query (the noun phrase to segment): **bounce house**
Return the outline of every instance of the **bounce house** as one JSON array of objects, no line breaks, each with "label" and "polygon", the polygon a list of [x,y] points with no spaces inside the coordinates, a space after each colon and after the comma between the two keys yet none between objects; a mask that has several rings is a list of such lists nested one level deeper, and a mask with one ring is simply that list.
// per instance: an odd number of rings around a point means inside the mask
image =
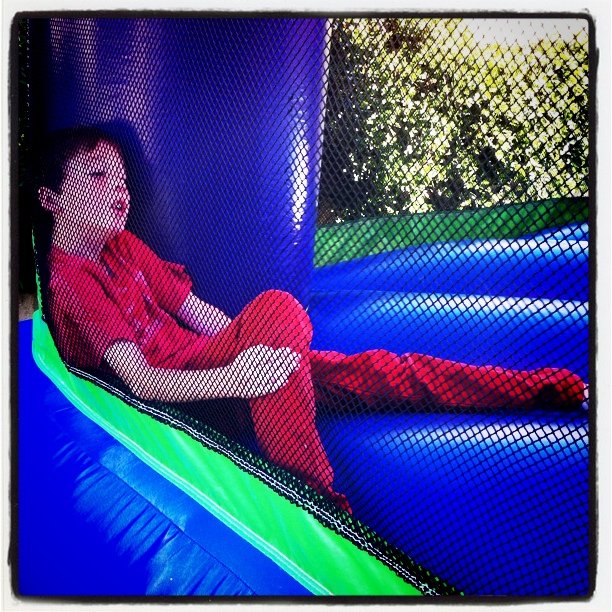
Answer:
[{"label": "bounce house", "polygon": [[[587,596],[591,589],[589,406],[589,191],[505,200],[494,205],[441,206],[442,190],[420,211],[343,215],[340,204],[324,220],[321,209],[336,180],[328,159],[341,122],[355,107],[339,84],[336,40],[348,29],[342,20],[308,16],[23,16],[17,17],[14,42],[18,43],[21,198],[32,202],[40,310],[19,328],[19,493],[17,589],[22,596],[305,596],[310,595],[455,596]],[[66,181],[99,181],[102,172],[91,165],[83,177],[70,164],[79,155],[93,165],[119,159],[123,197],[114,213],[136,249],[149,249],[140,274],[163,310],[179,315],[191,295],[223,312],[236,339],[253,327],[253,344],[274,349],[271,359],[287,359],[286,321],[305,326],[308,345],[282,389],[260,399],[245,392],[187,400],[184,385],[147,396],[134,391],[122,353],[105,352],[106,364],[78,357],[84,329],[93,329],[92,355],[113,316],[102,310],[111,290],[96,275],[122,273],[79,262],[81,301],[70,301],[75,291],[54,266],[77,266],[74,255],[58,255],[58,227],[77,225],[67,215]],[[109,136],[111,158],[86,157],[101,144],[73,149],[56,189],[34,177],[41,141],[86,126]],[[385,21],[387,52],[418,41],[403,33],[401,19]],[[311,419],[312,438],[298,443],[305,456],[290,454],[286,445],[303,430],[302,419]],[[313,384],[289,396],[293,377],[311,367]],[[84,209],[78,227],[91,227],[81,244],[95,241],[94,211]],[[367,158],[390,167],[394,160],[370,149]],[[138,329],[114,333],[121,348]],[[492,184],[491,156],[480,180]],[[269,413],[276,392],[289,399]],[[330,466],[319,470],[318,443]],[[359,130],[343,135],[347,144],[361,137]],[[202,351],[209,351],[216,334],[207,334]]]}]

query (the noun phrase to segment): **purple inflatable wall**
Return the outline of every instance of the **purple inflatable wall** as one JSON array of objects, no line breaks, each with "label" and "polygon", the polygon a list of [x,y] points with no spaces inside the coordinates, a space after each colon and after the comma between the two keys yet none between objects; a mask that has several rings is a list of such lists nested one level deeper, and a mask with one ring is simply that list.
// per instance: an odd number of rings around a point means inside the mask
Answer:
[{"label": "purple inflatable wall", "polygon": [[215,18],[65,18],[40,21],[41,49],[45,49],[44,119],[48,130],[84,124],[103,126],[123,143],[131,176],[132,206],[128,228],[150,243],[162,257],[185,264],[193,277],[197,294],[225,309],[232,317],[260,291],[273,287],[290,291],[307,305],[312,266],[325,91],[326,27],[325,19]]}]

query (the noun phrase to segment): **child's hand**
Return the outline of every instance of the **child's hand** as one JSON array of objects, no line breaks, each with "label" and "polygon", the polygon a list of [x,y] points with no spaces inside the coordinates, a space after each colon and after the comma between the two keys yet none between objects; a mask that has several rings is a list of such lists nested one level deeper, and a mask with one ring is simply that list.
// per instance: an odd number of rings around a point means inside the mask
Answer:
[{"label": "child's hand", "polygon": [[299,367],[300,355],[289,348],[274,349],[264,345],[257,345],[240,352],[230,367],[230,376],[232,380],[232,386],[236,388],[237,397],[250,398],[261,397],[275,392],[285,385],[290,375]]}]

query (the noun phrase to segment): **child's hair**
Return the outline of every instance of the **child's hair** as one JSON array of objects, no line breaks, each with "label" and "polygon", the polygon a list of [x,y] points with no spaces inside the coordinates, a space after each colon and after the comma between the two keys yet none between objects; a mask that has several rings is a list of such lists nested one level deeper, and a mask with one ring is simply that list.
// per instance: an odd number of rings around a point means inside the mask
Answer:
[{"label": "child's hair", "polygon": [[42,148],[39,167],[38,185],[47,187],[58,193],[64,177],[64,173],[67,162],[81,151],[91,151],[101,142],[109,142],[121,152],[121,147],[117,141],[100,129],[95,127],[74,127],[53,132]]}]

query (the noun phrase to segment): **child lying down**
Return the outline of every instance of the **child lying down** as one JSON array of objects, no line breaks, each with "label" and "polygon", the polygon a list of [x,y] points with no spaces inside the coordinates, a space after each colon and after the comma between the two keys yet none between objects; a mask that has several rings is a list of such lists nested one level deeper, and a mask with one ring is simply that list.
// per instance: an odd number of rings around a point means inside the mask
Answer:
[{"label": "child lying down", "polygon": [[349,500],[334,488],[334,474],[315,423],[315,384],[329,393],[354,393],[367,402],[428,402],[450,407],[525,409],[536,406],[544,395],[551,408],[572,408],[584,402],[586,386],[579,377],[568,370],[547,368],[523,372],[490,366],[474,366],[415,353],[397,355],[382,349],[351,355],[310,349],[313,330],[308,314],[297,299],[284,291],[272,290],[260,294],[233,319],[193,294],[191,280],[183,266],[161,260],[145,243],[125,229],[130,206],[125,165],[120,147],[112,138],[94,128],[78,128],[57,133],[49,144],[38,194],[42,207],[52,214],[53,224],[49,260],[49,305],[54,336],[63,359],[78,368],[103,368],[120,378],[137,398],[175,403],[232,397],[249,399],[250,413],[259,447],[266,458],[305,479],[308,484],[350,512]]}]

